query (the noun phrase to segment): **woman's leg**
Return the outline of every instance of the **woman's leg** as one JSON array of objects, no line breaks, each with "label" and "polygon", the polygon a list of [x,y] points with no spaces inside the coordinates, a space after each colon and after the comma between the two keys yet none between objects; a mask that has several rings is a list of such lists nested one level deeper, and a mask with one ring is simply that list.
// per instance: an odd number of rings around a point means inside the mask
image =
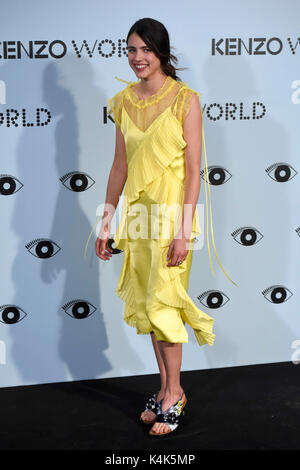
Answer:
[{"label": "woman's leg", "polygon": [[166,371],[164,361],[159,347],[159,343],[156,338],[155,334],[152,331],[151,336],[152,342],[156,357],[160,374],[161,386],[161,388],[156,401],[160,401],[164,396],[166,388]]},{"label": "woman's leg", "polygon": [[[180,371],[182,359],[182,343],[170,343],[162,341],[158,341],[159,350],[164,364],[166,375],[166,381],[165,392],[162,404],[162,411],[164,411],[179,400],[182,395],[183,390],[180,384]],[[169,431],[169,426],[165,423],[153,423],[152,432],[161,433]]]},{"label": "woman's leg", "polygon": [[[164,397],[166,386],[166,372],[164,362],[160,352],[159,345],[154,333],[152,331],[151,333],[151,338],[159,370],[160,374],[161,387],[157,397],[157,401],[159,401]],[[142,419],[145,420],[152,420],[155,418],[156,414],[153,413],[153,411],[144,411],[141,415]]]}]

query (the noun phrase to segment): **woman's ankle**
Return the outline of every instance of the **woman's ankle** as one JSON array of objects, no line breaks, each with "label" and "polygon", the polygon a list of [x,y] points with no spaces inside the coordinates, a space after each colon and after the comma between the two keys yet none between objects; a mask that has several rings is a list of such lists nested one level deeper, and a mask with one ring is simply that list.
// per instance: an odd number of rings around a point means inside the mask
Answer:
[{"label": "woman's ankle", "polygon": [[163,399],[165,395],[165,387],[161,387],[158,393],[157,397],[157,401],[159,401]]},{"label": "woman's ankle", "polygon": [[180,386],[172,387],[166,387],[165,392],[165,396],[170,397],[179,395],[180,396],[182,395],[184,391],[182,387],[179,385]]}]

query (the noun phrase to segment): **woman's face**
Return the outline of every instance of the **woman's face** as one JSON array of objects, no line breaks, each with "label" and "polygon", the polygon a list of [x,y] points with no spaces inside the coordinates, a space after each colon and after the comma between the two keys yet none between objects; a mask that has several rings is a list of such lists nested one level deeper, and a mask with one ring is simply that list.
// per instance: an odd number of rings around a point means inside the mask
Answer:
[{"label": "woman's face", "polygon": [[162,73],[160,61],[158,57],[152,52],[138,34],[134,32],[129,36],[128,43],[128,58],[129,64],[137,76],[140,79],[155,75],[157,73],[161,74]]}]

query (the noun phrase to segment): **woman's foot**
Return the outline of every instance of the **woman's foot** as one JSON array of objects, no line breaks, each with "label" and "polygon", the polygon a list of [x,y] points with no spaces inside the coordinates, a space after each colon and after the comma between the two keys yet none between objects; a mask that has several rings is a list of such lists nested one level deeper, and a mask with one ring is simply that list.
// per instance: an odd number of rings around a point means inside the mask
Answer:
[{"label": "woman's foot", "polygon": [[[150,424],[154,422],[157,416],[157,415],[154,411],[148,410],[144,410],[146,411],[142,412],[141,416],[140,416],[142,420],[145,424]],[[156,397],[156,402],[159,403],[163,398],[165,393],[164,390],[160,390],[157,396]]]},{"label": "woman's foot", "polygon": [[[161,405],[161,413],[162,413],[175,404],[182,398],[182,402],[186,402],[186,397],[184,392],[181,386],[178,390],[178,391],[170,393],[171,392],[166,392]],[[155,422],[151,429],[150,433],[155,434],[162,434],[169,433],[170,431],[170,427],[167,423]]]}]

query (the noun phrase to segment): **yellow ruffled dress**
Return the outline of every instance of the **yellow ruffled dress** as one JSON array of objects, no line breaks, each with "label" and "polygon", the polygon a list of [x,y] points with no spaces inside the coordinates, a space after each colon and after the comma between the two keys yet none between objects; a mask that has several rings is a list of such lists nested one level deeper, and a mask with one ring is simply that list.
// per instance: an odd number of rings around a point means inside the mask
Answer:
[{"label": "yellow ruffled dress", "polygon": [[[124,191],[124,201],[121,214],[121,219],[114,237],[115,247],[124,251],[123,263],[116,291],[117,295],[125,302],[124,319],[128,325],[135,327],[138,334],[148,334],[153,331],[157,339],[173,343],[188,343],[188,334],[184,323],[188,323],[193,329],[200,346],[206,344],[213,345],[215,337],[213,330],[214,319],[197,307],[187,293],[195,239],[201,232],[197,206],[193,218],[190,250],[181,265],[168,267],[166,258],[169,246],[176,233],[174,227],[179,229],[181,218],[176,218],[176,211],[157,211],[157,207],[183,207],[184,202],[185,166],[184,150],[187,145],[183,137],[183,122],[189,110],[191,97],[195,92],[200,99],[200,94],[191,89],[185,82],[178,82],[168,75],[163,85],[155,94],[145,99],[140,99],[132,88],[136,83],[118,79],[126,83],[127,87],[108,100],[109,108],[108,112],[122,132],[126,146],[128,175]],[[164,230],[167,221],[171,228],[169,232]],[[205,164],[207,172],[206,152],[204,147]],[[136,231],[141,233],[141,237],[136,235]],[[208,247],[211,263],[211,258],[208,239]],[[208,205],[206,190],[206,205]]]}]

